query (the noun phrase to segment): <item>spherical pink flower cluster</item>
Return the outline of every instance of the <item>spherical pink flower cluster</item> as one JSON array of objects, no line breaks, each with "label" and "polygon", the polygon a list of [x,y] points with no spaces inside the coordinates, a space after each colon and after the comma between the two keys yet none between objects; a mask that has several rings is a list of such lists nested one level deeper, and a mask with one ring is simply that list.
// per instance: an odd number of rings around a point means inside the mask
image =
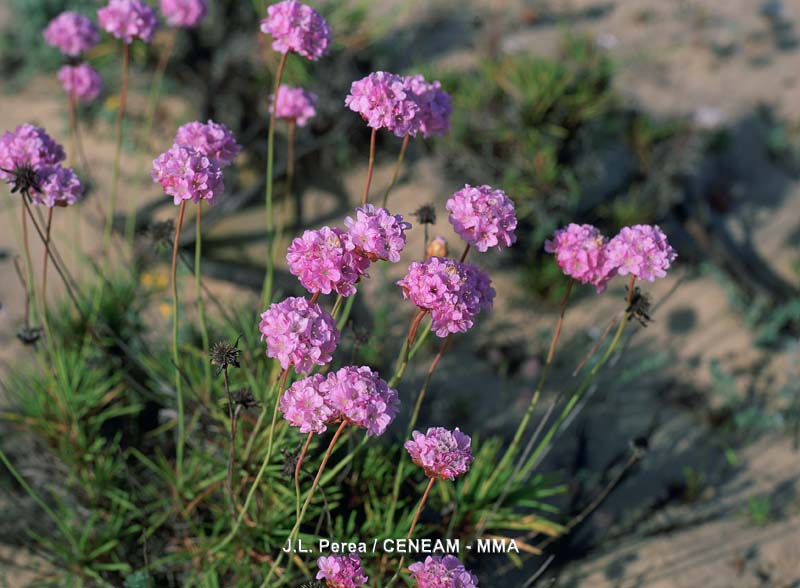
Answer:
[{"label": "spherical pink flower cluster", "polygon": [[281,53],[294,52],[310,60],[316,60],[325,55],[329,48],[331,37],[331,30],[325,19],[316,11],[310,7],[295,0],[284,0],[268,7],[268,17],[261,21],[261,31],[273,37],[273,49]]},{"label": "spherical pink flower cluster", "polygon": [[493,188],[487,185],[476,187],[467,185],[456,193],[446,202],[446,208],[450,212],[449,219],[455,230],[466,242],[475,247],[481,252],[485,252],[491,247],[501,248],[511,246],[516,240],[515,230],[517,225],[514,203],[502,190]]},{"label": "spherical pink flower cluster", "polygon": [[565,274],[582,283],[591,283],[600,293],[604,290],[608,281],[616,274],[623,275],[632,274],[638,278],[652,282],[657,278],[665,277],[667,271],[678,255],[669,244],[665,235],[657,225],[638,225],[623,228],[618,235],[609,241],[599,230],[591,225],[571,224],[555,232],[553,239],[545,242],[545,250],[549,253],[554,253],[557,261]]},{"label": "spherical pink flower cluster", "polygon": [[476,576],[469,572],[456,556],[447,555],[443,556],[428,556],[424,562],[418,562],[409,566],[409,570],[412,574],[416,583],[416,588],[478,588],[478,580]]},{"label": "spherical pink flower cluster", "polygon": [[14,181],[16,177],[15,171],[21,168],[30,168],[35,171],[43,167],[56,165],[63,161],[66,156],[63,148],[46,133],[44,129],[28,124],[24,124],[15,128],[14,132],[6,131],[0,138],[0,178],[10,183]]},{"label": "spherical pink flower cluster", "polygon": [[64,11],[50,21],[43,33],[45,41],[50,45],[57,48],[66,56],[75,57],[93,48],[100,40],[99,31],[93,22],[88,18],[73,11]]},{"label": "spherical pink flower cluster", "polygon": [[323,227],[318,230],[308,230],[300,237],[294,239],[288,249],[287,259],[290,272],[298,278],[303,286],[312,293],[328,294],[333,291],[344,296],[350,296],[356,292],[355,285],[361,277],[365,275],[369,264],[369,259],[357,251],[349,235],[338,228]]},{"label": "spherical pink flower cluster", "polygon": [[317,580],[325,579],[328,588],[359,588],[367,583],[369,578],[364,573],[361,562],[360,557],[354,554],[349,554],[345,555],[334,555],[326,557],[325,556],[318,558],[317,563],[319,570],[316,577]]},{"label": "spherical pink flower cluster", "polygon": [[328,404],[340,418],[366,430],[369,435],[375,436],[383,434],[397,414],[399,406],[397,391],[387,386],[389,385],[367,366],[348,366],[329,374],[326,379],[319,387]]},{"label": "spherical pink flower cluster", "polygon": [[607,244],[607,257],[620,275],[632,274],[640,279],[652,282],[657,278],[663,278],[677,255],[674,249],[670,246],[664,233],[657,225],[635,225],[630,227],[625,227]]},{"label": "spherical pink flower cluster", "polygon": [[415,430],[412,434],[412,440],[407,441],[404,445],[414,463],[423,469],[427,477],[434,478],[453,480],[467,472],[473,460],[470,437],[464,434],[457,428],[451,431],[441,427],[434,427],[428,429],[425,435]]},{"label": "spherical pink flower cluster", "polygon": [[388,387],[387,383],[368,367],[348,366],[324,376],[316,374],[294,383],[284,394],[280,401],[280,407],[286,419],[291,425],[300,427],[300,431],[321,433],[325,431],[327,424],[341,420],[365,429],[370,436],[382,435],[397,415],[399,403],[397,391]]},{"label": "spherical pink flower cluster", "polygon": [[[276,115],[277,118],[292,120],[299,126],[302,127],[306,125],[309,119],[316,115],[315,107],[317,99],[316,95],[302,88],[285,85],[280,85],[278,93]],[[270,112],[275,106],[275,97],[271,96]]]},{"label": "spherical pink flower cluster", "polygon": [[443,135],[447,133],[450,127],[450,116],[452,112],[452,100],[449,94],[441,89],[441,84],[438,80],[429,84],[422,75],[415,75],[404,78],[406,86],[416,98],[417,103],[420,108],[417,117],[420,131],[426,138],[435,135]]},{"label": "spherical pink flower cluster", "polygon": [[356,209],[356,219],[346,216],[345,223],[351,239],[357,250],[367,256],[373,261],[380,259],[397,263],[400,259],[400,255],[406,244],[405,231],[411,229],[411,224],[404,221],[402,215],[392,215],[384,208],[377,208],[369,203],[364,206]]},{"label": "spherical pink flower cluster", "polygon": [[205,124],[195,121],[180,126],[176,133],[175,144],[191,147],[202,154],[212,159],[221,167],[225,167],[231,164],[242,149],[229,129],[224,125],[210,120]]},{"label": "spherical pink flower cluster", "polygon": [[402,287],[404,299],[409,299],[418,307],[431,312],[432,327],[437,336],[443,337],[456,332],[465,332],[474,325],[474,317],[482,310],[490,311],[495,294],[491,281],[487,274],[475,266],[440,257],[430,257],[424,262],[412,262],[405,277],[396,283]]},{"label": "spherical pink flower cluster", "polygon": [[219,166],[214,160],[189,147],[174,144],[169,150],[161,154],[154,160],[151,175],[154,181],[160,184],[166,194],[173,196],[174,204],[178,205],[185,200],[191,200],[195,202],[206,200],[209,204],[213,204],[216,197],[220,196],[224,189],[222,172]]},{"label": "spherical pink flower cluster", "polygon": [[96,99],[102,91],[103,83],[101,75],[93,68],[86,63],[82,63],[77,65],[65,65],[60,68],[58,72],[58,77],[67,95],[84,102],[90,102]]},{"label": "spherical pink flower cluster", "polygon": [[160,9],[168,25],[176,27],[182,27],[189,28],[194,27],[200,23],[205,17],[207,13],[207,0],[160,0]]},{"label": "spherical pink flower cluster", "polygon": [[66,206],[74,204],[83,196],[83,188],[80,181],[74,171],[70,168],[66,168],[59,165],[41,167],[36,173],[38,190],[31,192],[31,198],[34,204],[43,205],[49,208],[56,206]]},{"label": "spherical pink flower cluster", "polygon": [[293,366],[297,373],[308,374],[315,365],[323,365],[330,362],[339,341],[339,334],[332,316],[317,304],[300,297],[289,297],[279,303],[274,303],[262,314],[259,329],[267,345],[267,356],[278,359],[283,369]]},{"label": "spherical pink flower cluster", "polygon": [[138,39],[147,42],[151,41],[158,26],[158,19],[154,10],[147,4],[141,0],[109,0],[108,4],[97,11],[98,21],[102,29],[128,44]]},{"label": "spherical pink flower cluster", "polygon": [[386,129],[401,137],[407,134],[414,136],[420,129],[419,111],[420,107],[413,92],[407,88],[404,78],[392,73],[378,71],[352,83],[350,92],[345,100],[345,106],[362,116],[371,129]]},{"label": "spherical pink flower cluster", "polygon": [[580,225],[572,223],[556,231],[552,240],[545,241],[545,252],[554,253],[558,264],[565,274],[582,283],[594,285],[598,293],[605,290],[607,282],[614,274],[616,269],[613,263],[609,260],[607,246],[608,241],[595,226],[586,224]]},{"label": "spherical pink flower cluster", "polygon": [[301,433],[314,433],[321,434],[325,432],[328,423],[333,419],[334,413],[333,409],[326,403],[325,398],[320,391],[320,387],[325,380],[325,376],[318,373],[304,379],[294,382],[286,391],[280,399],[279,407],[286,421],[291,425],[299,428]]}]

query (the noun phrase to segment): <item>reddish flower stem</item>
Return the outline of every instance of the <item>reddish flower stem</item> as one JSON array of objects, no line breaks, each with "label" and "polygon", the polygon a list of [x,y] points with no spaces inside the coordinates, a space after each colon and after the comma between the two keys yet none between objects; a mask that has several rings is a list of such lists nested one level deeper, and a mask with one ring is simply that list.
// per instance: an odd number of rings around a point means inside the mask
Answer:
[{"label": "reddish flower stem", "polygon": [[366,182],[362,199],[362,206],[367,204],[369,196],[369,192],[374,169],[375,151],[377,129],[372,129],[370,143],[369,163]]},{"label": "reddish flower stem", "polygon": [[185,434],[184,425],[184,407],[182,387],[182,377],[180,371],[180,358],[178,348],[179,309],[176,273],[177,273],[177,260],[182,226],[185,212],[186,200],[183,200],[180,205],[173,246],[173,251],[171,267],[172,305],[173,333],[172,350],[175,367],[175,380],[177,401],[178,423],[178,440],[176,450],[176,470],[179,487],[182,481],[183,455]]},{"label": "reddish flower stem", "polygon": [[[399,155],[395,167],[391,181],[384,194],[382,207],[387,208],[388,198],[397,181],[404,159],[410,139],[410,135],[407,133],[404,137]],[[425,240],[427,245],[427,235]],[[427,224],[425,228],[427,232]]]},{"label": "reddish flower stem", "polygon": [[48,263],[50,242],[53,213],[53,206],[48,209],[47,221],[45,231],[45,244],[44,242],[45,250],[43,259],[42,282],[42,303],[46,308],[47,300],[47,281]]},{"label": "reddish flower stem", "polygon": [[460,258],[460,263],[464,263],[465,260],[470,250],[470,245],[468,242]]},{"label": "reddish flower stem", "polygon": [[[419,503],[413,519],[406,539],[409,540],[411,539],[416,526],[421,515],[422,510],[427,500],[431,490],[437,478],[430,478],[425,490]],[[387,586],[389,588],[392,586],[399,575],[402,569],[403,564],[405,560],[405,553],[403,553],[399,562],[397,570],[395,574]]]},{"label": "reddish flower stem", "polygon": [[302,464],[307,452],[313,437],[314,432],[310,432],[308,435],[306,440],[298,457],[295,467],[294,476],[296,495],[296,515],[298,519],[300,515],[300,475]]},{"label": "reddish flower stem", "polygon": [[313,304],[317,302],[320,296],[320,292],[318,291],[311,296],[310,303]]}]

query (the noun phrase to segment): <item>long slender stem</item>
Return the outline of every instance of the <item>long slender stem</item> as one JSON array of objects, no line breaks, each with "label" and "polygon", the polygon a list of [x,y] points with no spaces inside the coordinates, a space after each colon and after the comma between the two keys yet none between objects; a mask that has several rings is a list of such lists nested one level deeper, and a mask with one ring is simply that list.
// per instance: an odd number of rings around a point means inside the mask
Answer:
[{"label": "long slender stem", "polygon": [[[29,242],[27,223],[27,217],[26,213],[27,205],[26,195],[24,193],[21,197],[23,201],[21,222],[22,231],[23,251],[26,269],[26,280],[27,290],[26,294],[28,314],[31,308],[34,307],[34,291],[33,268]],[[31,327],[26,318],[26,327]]]},{"label": "long slender stem", "polygon": [[[404,159],[411,135],[406,134],[404,137],[399,155],[396,163],[391,181],[384,194],[382,207],[387,208],[388,198],[397,181]],[[425,244],[427,247],[427,238]]]},{"label": "long slender stem", "polygon": [[377,133],[377,129],[372,129],[370,143],[369,161],[366,182],[362,198],[362,206],[367,204],[369,197],[369,192],[374,169],[376,137]]},{"label": "long slender stem", "polygon": [[108,255],[110,249],[114,218],[118,193],[123,127],[127,98],[129,77],[130,47],[128,43],[123,42],[123,50],[122,73],[120,96],[115,125],[115,148],[112,172],[112,181],[106,223],[103,247],[104,254]]},{"label": "long slender stem", "polygon": [[227,545],[237,533],[249,507],[271,459],[273,444],[273,437],[276,424],[279,404],[280,399],[290,368],[286,368],[282,373],[280,377],[280,384],[277,393],[270,431],[267,453],[261,465],[254,481],[249,490],[243,506],[231,530],[225,538],[214,547],[213,551],[217,553]]},{"label": "long slender stem", "polygon": [[464,262],[470,250],[470,245],[468,242],[465,247],[464,251],[463,251],[459,261],[462,263]]},{"label": "long slender stem", "polygon": [[233,473],[235,458],[236,422],[236,415],[238,415],[238,408],[234,412],[234,405],[229,383],[228,369],[226,365],[223,369],[223,380],[228,402],[228,410],[230,425],[229,449],[226,490],[228,494],[230,502],[230,507],[232,520],[236,519],[236,509],[233,488]]},{"label": "long slender stem", "polygon": [[[452,334],[447,336],[442,344],[440,349],[430,366],[426,377],[417,397],[412,415],[407,428],[405,438],[409,438],[417,422],[421,408],[424,399],[433,374],[452,341]],[[393,485],[392,498],[386,520],[385,533],[389,533],[394,522],[394,515],[398,503],[400,486],[403,478],[406,461],[401,460],[397,468]]]},{"label": "long slender stem", "polygon": [[[271,300],[273,284],[274,262],[273,256],[274,250],[274,244],[273,183],[274,151],[274,138],[276,122],[276,108],[272,107],[270,115],[268,133],[266,190],[265,194],[266,204],[266,225],[268,242],[267,251],[267,268],[262,295],[262,301],[265,305]],[[276,102],[281,80],[289,52],[286,52],[281,57],[275,77],[273,95]]]},{"label": "long slender stem", "polygon": [[500,463],[485,484],[487,488],[493,484],[499,474],[513,458],[515,454],[535,408],[538,402],[554,358],[556,347],[562,330],[566,309],[574,282],[571,278],[560,304],[559,318],[554,330],[545,363],[542,368],[538,382],[522,420],[518,426],[513,438]]},{"label": "long slender stem", "polygon": [[428,311],[421,308],[417,313],[412,321],[409,329],[409,333],[402,347],[396,363],[395,372],[389,382],[389,387],[394,387],[402,380],[409,361],[409,353],[415,339],[420,323]]},{"label": "long slender stem", "polygon": [[296,516],[299,520],[300,514],[300,475],[302,464],[311,442],[314,434],[313,431],[309,433],[295,464],[294,477],[296,496]]},{"label": "long slender stem", "polygon": [[[333,452],[334,448],[346,425],[348,424],[346,420],[343,420],[337,429],[324,455],[321,463],[311,487],[298,516],[294,526],[290,533],[287,544],[292,545],[298,533],[303,520],[329,460]],[[272,565],[263,585],[266,586],[269,581],[282,560],[283,552]]]},{"label": "long slender stem", "polygon": [[[436,479],[437,478],[430,478],[425,490],[419,503],[407,536],[407,540],[411,539],[416,526],[421,515],[421,513]],[[403,553],[399,562],[397,570],[387,586],[387,588],[391,587],[399,576],[405,559],[405,553]]]},{"label": "long slender stem", "polygon": [[47,221],[45,231],[45,248],[43,260],[42,279],[42,303],[46,308],[47,300],[47,279],[48,263],[51,231],[54,207],[50,207],[48,210]]},{"label": "long slender stem", "polygon": [[178,346],[179,316],[179,307],[177,281],[176,277],[177,269],[177,258],[179,247],[181,231],[185,212],[186,203],[184,199],[180,205],[174,240],[171,270],[173,332],[172,337],[172,347],[173,361],[175,365],[175,383],[177,400],[178,424],[178,440],[176,450],[176,466],[177,478],[180,486],[182,479],[185,427],[184,418],[184,401],[182,389],[182,378],[180,370],[180,358]]},{"label": "long slender stem", "polygon": [[[196,302],[198,310],[201,338],[204,356],[208,357],[210,350],[209,338],[207,322],[203,297],[203,292],[201,280],[201,236],[202,202],[198,200],[197,207],[195,229],[195,280]],[[203,361],[204,365],[207,395],[211,393],[212,379],[211,365],[209,361]]]}]

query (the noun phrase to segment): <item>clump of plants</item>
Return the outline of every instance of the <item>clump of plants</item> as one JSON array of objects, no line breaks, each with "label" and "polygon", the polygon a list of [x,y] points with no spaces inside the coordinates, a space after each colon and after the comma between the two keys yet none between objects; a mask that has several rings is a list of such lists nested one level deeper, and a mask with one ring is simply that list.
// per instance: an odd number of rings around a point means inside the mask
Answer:
[{"label": "clump of plants", "polygon": [[[308,91],[281,85],[288,61],[325,59],[335,31],[317,11],[294,0],[272,4],[260,24],[279,56],[271,100],[265,184],[265,275],[259,307],[223,303],[204,287],[202,270],[203,211],[226,197],[225,178],[243,150],[232,131],[214,120],[190,122],[176,130],[173,146],[153,160],[151,177],[176,206],[174,222],[152,233],[171,239],[170,301],[155,320],[146,316],[158,297],[137,270],[121,275],[111,254],[116,239],[133,239],[133,233],[114,231],[125,111],[125,99],[118,104],[113,180],[102,192],[107,215],[103,257],[95,262],[96,280],[79,284],[64,261],[50,231],[60,208],[82,206],[82,179],[92,162],[79,173],[64,165],[66,150],[43,129],[26,123],[0,136],[0,175],[18,204],[28,308],[20,334],[36,361],[12,374],[0,460],[41,516],[29,516],[25,543],[53,565],[41,578],[61,586],[293,586],[314,580],[330,588],[365,586],[475,587],[479,581],[470,547],[486,540],[521,564],[521,553],[538,554],[535,536],[555,536],[572,527],[555,522],[549,498],[563,488],[536,471],[541,459],[615,349],[627,325],[648,321],[649,301],[636,284],[664,278],[677,255],[658,226],[625,226],[611,239],[592,225],[571,223],[555,231],[544,247],[554,258],[566,288],[544,365],[510,444],[430,421],[425,400],[436,392],[437,366],[455,337],[467,337],[498,295],[480,257],[515,245],[520,228],[518,207],[504,189],[469,183],[447,201],[448,218],[461,241],[454,257],[435,239],[422,259],[405,248],[411,223],[390,211],[391,185],[378,206],[370,188],[379,131],[405,138],[397,167],[410,137],[447,134],[453,106],[446,84],[379,71],[353,82],[344,103],[370,128],[369,165],[359,207],[337,225],[305,230],[285,252],[289,271],[307,293],[303,296],[276,297],[274,283],[276,218],[274,208],[275,129],[280,117],[293,129],[314,115],[315,99]],[[529,428],[554,359],[574,284],[592,285],[599,294],[619,275],[628,281],[626,302],[609,321],[607,343],[602,338],[576,372],[585,371],[574,389],[563,391],[532,433]],[[363,282],[383,264],[408,262],[407,272],[388,295],[409,307],[408,333],[397,342],[394,368],[380,373],[376,366],[354,364],[341,336]],[[160,16],[140,0],[112,0],[97,12],[99,26],[119,45],[123,85],[127,81],[131,45],[150,41]],[[85,49],[100,35],[92,21],[58,17],[52,43],[63,51],[72,40]],[[193,27],[206,15],[204,0],[161,0],[161,15],[172,27]],[[423,342],[439,339],[424,382],[416,394],[405,385],[408,366],[424,357]],[[9,451],[11,435],[20,443],[32,443],[46,454],[48,465],[31,477],[23,452]],[[189,215],[195,231],[195,263],[180,254],[181,233]],[[68,297],[54,308],[47,298],[48,267],[55,271]],[[29,254],[29,239],[42,241],[46,257],[38,268]],[[408,423],[396,421],[402,404],[413,407]],[[193,273],[193,287],[186,288],[179,276]],[[77,85],[64,83],[70,97]]]}]

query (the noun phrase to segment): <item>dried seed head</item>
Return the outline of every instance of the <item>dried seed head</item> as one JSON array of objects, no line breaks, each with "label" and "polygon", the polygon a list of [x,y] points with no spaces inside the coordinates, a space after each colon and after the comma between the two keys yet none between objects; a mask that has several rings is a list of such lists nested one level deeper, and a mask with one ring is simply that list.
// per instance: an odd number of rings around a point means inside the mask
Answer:
[{"label": "dried seed head", "polygon": [[420,224],[436,224],[436,210],[433,204],[425,204],[417,209],[413,214],[417,219]]},{"label": "dried seed head", "polygon": [[24,345],[28,346],[35,345],[41,337],[43,332],[42,328],[25,326],[17,332],[17,337]]},{"label": "dried seed head", "polygon": [[649,295],[641,291],[639,287],[635,286],[630,306],[626,309],[628,320],[636,319],[645,328],[652,320],[650,315],[651,307],[651,299]]},{"label": "dried seed head", "polygon": [[250,388],[243,388],[232,392],[231,395],[233,402],[245,409],[258,406],[259,404]]},{"label": "dried seed head", "polygon": [[240,336],[233,345],[223,341],[215,343],[210,352],[210,361],[216,368],[216,377],[225,370],[231,367],[240,368],[240,356],[241,352],[238,347]]},{"label": "dried seed head", "polygon": [[18,192],[29,197],[32,192],[40,192],[41,190],[38,184],[37,173],[31,165],[25,164],[17,167],[12,170],[0,169],[2,171],[12,175],[10,182],[12,186],[11,191],[12,194]]}]

